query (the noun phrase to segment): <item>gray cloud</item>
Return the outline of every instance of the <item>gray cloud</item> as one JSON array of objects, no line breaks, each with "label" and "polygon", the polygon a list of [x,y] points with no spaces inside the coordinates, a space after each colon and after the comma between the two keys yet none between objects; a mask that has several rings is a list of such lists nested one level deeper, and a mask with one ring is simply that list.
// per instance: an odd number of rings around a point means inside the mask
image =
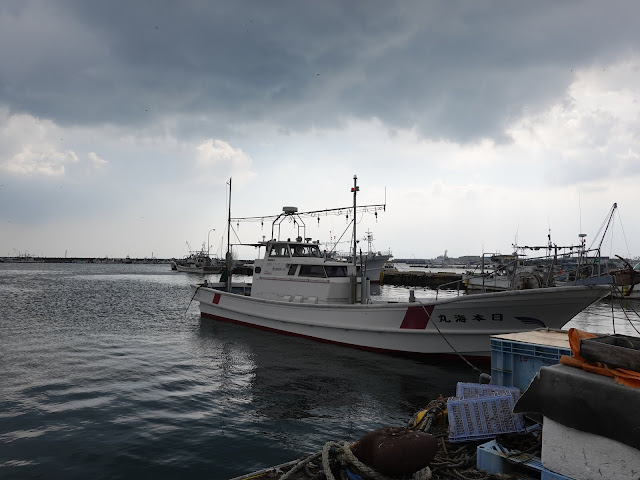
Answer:
[{"label": "gray cloud", "polygon": [[225,2],[109,1],[5,2],[0,6],[0,101],[12,110],[48,118],[64,125],[89,125],[109,123],[134,127],[178,115],[202,118],[201,126],[191,121],[181,134],[208,137],[212,128],[224,133],[230,124],[266,121],[292,131],[317,126],[334,128],[346,117],[378,118],[390,128],[415,127],[424,137],[466,142],[485,137],[507,142],[506,126],[525,111],[539,110],[559,99],[577,69],[638,50],[640,36],[634,23],[640,8],[635,2],[488,2],[476,3],[428,2],[277,2],[243,1]]}]

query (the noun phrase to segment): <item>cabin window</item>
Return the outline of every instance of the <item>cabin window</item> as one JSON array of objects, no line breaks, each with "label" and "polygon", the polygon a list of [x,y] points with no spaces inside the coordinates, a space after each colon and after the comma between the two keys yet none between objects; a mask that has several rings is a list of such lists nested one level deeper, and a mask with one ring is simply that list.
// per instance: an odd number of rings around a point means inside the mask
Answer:
[{"label": "cabin window", "polygon": [[288,275],[295,275],[298,265],[296,264],[292,265],[291,265],[288,272]]},{"label": "cabin window", "polygon": [[309,256],[309,248],[308,246],[298,245],[292,246],[294,245],[291,246],[292,252],[292,256],[297,257],[304,257]]},{"label": "cabin window", "polygon": [[316,245],[291,245],[292,256],[297,257],[321,257],[319,249]]},{"label": "cabin window", "polygon": [[299,276],[314,277],[318,277],[325,278],[326,276],[325,271],[323,266],[319,265],[301,265],[300,269]]},{"label": "cabin window", "polygon": [[348,275],[346,266],[332,266],[327,265],[325,268],[328,277],[347,277]]},{"label": "cabin window", "polygon": [[288,248],[287,245],[277,244],[276,245],[272,245],[269,254],[270,257],[276,257],[289,256]]}]

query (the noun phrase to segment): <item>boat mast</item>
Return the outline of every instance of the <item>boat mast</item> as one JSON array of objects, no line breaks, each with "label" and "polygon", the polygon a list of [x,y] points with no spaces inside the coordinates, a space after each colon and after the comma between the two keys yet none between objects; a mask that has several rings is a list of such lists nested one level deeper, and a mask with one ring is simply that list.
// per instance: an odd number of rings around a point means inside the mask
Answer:
[{"label": "boat mast", "polygon": [[366,233],[367,234],[366,238],[368,243],[367,250],[367,259],[372,254],[373,250],[372,248],[373,244],[373,234],[368,229]]},{"label": "boat mast", "polygon": [[353,193],[353,265],[356,266],[357,243],[356,228],[356,223],[357,225],[356,218],[357,208],[356,199],[357,191],[359,191],[359,187],[357,185],[357,175],[354,175],[353,180],[354,178],[354,187],[351,189]]},{"label": "boat mast", "polygon": [[229,183],[229,191],[228,214],[227,237],[227,250],[226,257],[227,281],[227,291],[231,293],[231,258],[230,241],[231,219],[231,198],[232,178],[230,178]]}]

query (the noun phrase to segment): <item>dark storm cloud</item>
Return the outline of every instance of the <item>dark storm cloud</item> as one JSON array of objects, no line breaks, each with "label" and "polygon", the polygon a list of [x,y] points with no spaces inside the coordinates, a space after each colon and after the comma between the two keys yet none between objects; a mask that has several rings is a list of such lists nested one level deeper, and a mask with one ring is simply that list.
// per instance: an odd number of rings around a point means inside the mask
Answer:
[{"label": "dark storm cloud", "polygon": [[506,126],[525,111],[536,111],[560,99],[578,68],[608,63],[638,50],[640,35],[634,23],[640,10],[635,2],[297,2],[230,1],[226,2],[82,1],[3,2],[0,6],[0,75],[2,102],[15,112],[26,112],[65,124],[114,124],[135,126],[166,116],[201,117],[208,136],[214,127],[263,120],[285,129],[304,129],[312,126],[333,127],[346,117],[378,118],[390,128],[414,127],[426,137],[468,142],[485,136],[504,141]]}]

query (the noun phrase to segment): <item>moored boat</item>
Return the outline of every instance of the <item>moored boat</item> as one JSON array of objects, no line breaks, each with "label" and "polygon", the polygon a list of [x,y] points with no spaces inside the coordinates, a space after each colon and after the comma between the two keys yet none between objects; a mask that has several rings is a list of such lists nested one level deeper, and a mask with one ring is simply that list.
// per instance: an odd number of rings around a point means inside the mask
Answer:
[{"label": "moored boat", "polygon": [[[393,257],[390,251],[384,252],[376,250],[373,245],[373,232],[367,231],[364,240],[366,240],[368,245],[366,253],[362,253],[361,255],[356,255],[356,266],[360,269],[364,269],[365,274],[373,284],[379,283],[380,279],[380,275],[383,271],[386,265]],[[351,253],[349,254],[339,254],[335,257],[350,263],[353,263],[353,258]]]},{"label": "moored boat", "polygon": [[[193,299],[199,302],[202,317],[237,323],[257,328],[379,352],[429,354],[463,354],[473,356],[488,356],[490,352],[490,335],[526,331],[538,328],[561,328],[577,314],[609,293],[611,287],[599,285],[547,288],[468,295],[422,302],[411,295],[407,302],[375,302],[369,296],[369,280],[363,275],[358,276],[358,266],[333,259],[320,250],[319,243],[307,238],[280,240],[274,237],[274,226],[280,224],[284,218],[298,214],[294,207],[286,207],[273,223],[271,239],[252,246],[264,248],[264,256],[254,262],[253,280],[250,293],[234,293],[222,283],[192,285]],[[355,196],[358,188],[354,176],[354,210],[356,205]]]},{"label": "moored boat", "polygon": [[[353,277],[298,277],[287,278],[281,275],[254,274],[250,295],[235,294],[219,290],[211,286],[192,285],[195,300],[199,302],[202,317],[233,322],[267,330],[375,351],[395,353],[442,354],[463,354],[473,356],[488,356],[490,351],[490,335],[526,331],[538,328],[561,328],[586,307],[607,295],[611,289],[606,286],[574,286],[468,295],[426,302],[362,303],[359,295],[357,303],[348,303]],[[314,265],[314,270],[320,272],[322,265]],[[322,292],[331,293],[333,297],[323,296]],[[299,274],[302,265],[295,267]],[[335,268],[330,264],[324,267]]]},{"label": "moored boat", "polygon": [[189,255],[179,260],[172,260],[171,265],[171,269],[179,272],[188,273],[211,274],[215,274],[220,273],[225,265],[224,261],[215,258],[211,258],[207,252],[204,250],[191,252]]}]

